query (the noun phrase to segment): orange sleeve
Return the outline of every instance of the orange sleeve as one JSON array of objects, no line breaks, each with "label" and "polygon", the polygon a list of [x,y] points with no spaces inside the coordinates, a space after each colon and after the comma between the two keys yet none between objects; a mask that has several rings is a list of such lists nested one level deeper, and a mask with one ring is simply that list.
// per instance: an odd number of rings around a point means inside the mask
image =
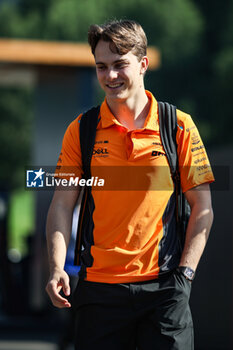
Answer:
[{"label": "orange sleeve", "polygon": [[184,113],[178,110],[177,111],[177,142],[178,146],[177,150],[179,159],[179,166],[180,170],[181,184],[183,192],[185,192],[190,189],[204,183],[210,183],[214,181],[214,177],[205,148],[202,141],[198,131],[190,115]]},{"label": "orange sleeve", "polygon": [[69,177],[75,174],[75,176],[81,178],[82,176],[82,163],[80,146],[79,129],[81,115],[79,115],[68,127],[64,135],[63,139],[61,152],[57,163],[56,172],[57,176],[65,178]]}]

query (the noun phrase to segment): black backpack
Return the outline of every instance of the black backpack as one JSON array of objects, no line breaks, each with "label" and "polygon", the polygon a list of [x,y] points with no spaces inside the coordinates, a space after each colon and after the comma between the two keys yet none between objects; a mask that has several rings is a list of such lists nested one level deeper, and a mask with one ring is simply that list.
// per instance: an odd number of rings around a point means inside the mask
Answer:
[{"label": "black backpack", "polygon": [[[175,188],[176,198],[176,213],[177,231],[179,238],[181,252],[183,249],[186,230],[190,214],[190,208],[181,188],[180,180],[176,138],[177,128],[177,120],[176,107],[168,103],[158,102],[159,112],[159,122],[161,139],[169,164]],[[100,106],[96,106],[84,113],[80,122],[80,144],[82,157],[83,173],[83,178],[87,179],[92,177],[90,167],[95,139],[97,125],[99,121],[98,117],[99,115]],[[91,195],[91,186],[85,186],[80,211],[76,242],[75,257],[75,264],[80,265],[80,255],[83,242],[85,242],[85,235],[94,228],[91,219],[94,208],[93,199]]]}]

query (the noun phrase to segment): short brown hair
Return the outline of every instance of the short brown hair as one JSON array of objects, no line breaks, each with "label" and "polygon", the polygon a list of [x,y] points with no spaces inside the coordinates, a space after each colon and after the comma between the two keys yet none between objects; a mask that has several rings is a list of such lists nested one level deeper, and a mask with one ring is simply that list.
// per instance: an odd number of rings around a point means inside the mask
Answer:
[{"label": "short brown hair", "polygon": [[95,54],[95,50],[97,45],[100,40],[106,41],[115,44],[110,46],[111,51],[115,52],[121,55],[127,54],[130,50],[137,57],[139,61],[146,55],[147,49],[147,38],[145,33],[140,24],[134,21],[130,20],[121,20],[119,21],[114,21],[108,22],[103,25],[91,25],[88,32],[88,41],[91,47],[91,50],[94,56]]}]

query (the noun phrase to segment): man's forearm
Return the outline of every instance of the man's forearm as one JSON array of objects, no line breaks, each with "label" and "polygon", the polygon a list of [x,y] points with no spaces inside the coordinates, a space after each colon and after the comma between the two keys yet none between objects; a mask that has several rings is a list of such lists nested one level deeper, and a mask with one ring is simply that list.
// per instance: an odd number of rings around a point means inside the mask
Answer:
[{"label": "man's forearm", "polygon": [[[67,298],[70,294],[69,278],[68,274],[64,270],[67,249],[69,242],[71,233],[73,212],[79,193],[77,190],[71,191],[63,191],[57,190],[54,194],[52,202],[49,209],[47,221],[47,241],[50,271],[49,280],[46,287],[46,290],[54,306],[61,308],[66,307],[71,307],[71,305]],[[61,288],[66,296],[64,297],[60,294]]]},{"label": "man's forearm", "polygon": [[50,270],[51,274],[55,269],[63,269],[64,267],[67,249],[69,242],[71,233],[72,217],[72,211],[59,204],[54,205],[52,204],[49,210],[48,214],[46,231],[47,233],[47,241],[49,261]]},{"label": "man's forearm", "polygon": [[207,207],[204,205],[197,203],[192,207],[190,218],[187,229],[184,249],[182,255],[180,262],[180,266],[189,266],[195,271],[204,250],[209,234],[212,225],[213,219],[213,212],[211,206]]}]

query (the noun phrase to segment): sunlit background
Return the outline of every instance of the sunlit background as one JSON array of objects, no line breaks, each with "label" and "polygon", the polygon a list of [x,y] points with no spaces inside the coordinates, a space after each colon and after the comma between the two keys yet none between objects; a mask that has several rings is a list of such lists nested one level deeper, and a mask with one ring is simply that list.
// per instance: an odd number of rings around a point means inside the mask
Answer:
[{"label": "sunlit background", "polygon": [[[216,183],[213,187],[214,226],[204,255],[201,261],[193,288],[191,299],[195,329],[195,350],[229,350],[233,348],[232,327],[233,296],[232,279],[233,274],[232,241],[233,225],[232,214],[233,118],[233,0],[120,0],[116,1],[102,0],[0,0],[0,240],[0,350],[73,349],[70,343],[72,318],[68,311],[57,310],[52,307],[44,290],[48,276],[48,266],[45,239],[45,228],[46,216],[52,192],[25,190],[25,171],[31,167],[55,166],[59,155],[63,135],[68,124],[80,113],[101,102],[103,95],[98,86],[95,75],[95,70],[86,51],[87,33],[89,25],[95,23],[100,24],[110,19],[135,19],[145,28],[152,53],[150,69],[145,78],[146,88],[152,91],[158,100],[170,102],[191,115],[198,126],[216,173]],[[74,276],[73,268],[68,260],[69,275]],[[76,279],[71,277],[75,286]]]}]

